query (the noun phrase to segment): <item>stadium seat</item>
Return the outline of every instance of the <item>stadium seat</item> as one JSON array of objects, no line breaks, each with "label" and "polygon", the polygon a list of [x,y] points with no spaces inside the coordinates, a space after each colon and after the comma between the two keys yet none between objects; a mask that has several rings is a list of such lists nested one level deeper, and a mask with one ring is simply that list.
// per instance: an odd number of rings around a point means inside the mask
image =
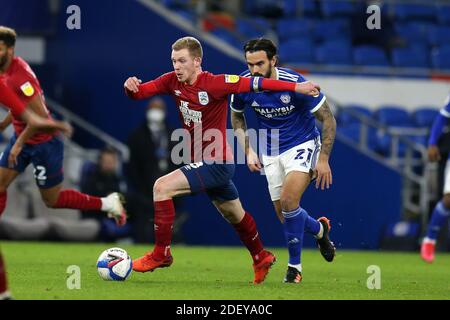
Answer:
[{"label": "stadium seat", "polygon": [[[362,127],[361,123],[353,123],[344,127],[338,126],[337,131],[339,133],[359,144],[360,142],[361,129]],[[367,139],[366,141],[368,149],[375,151],[376,151],[377,145],[377,140],[376,131],[374,128],[369,126],[367,129],[368,131]]]},{"label": "stadium seat", "polygon": [[368,117],[372,117],[372,111],[368,108],[366,106],[354,104],[352,104],[344,107],[340,109],[337,118],[339,125],[344,127],[351,124],[358,123],[359,123],[359,119],[358,119],[346,111],[356,112],[360,114]]},{"label": "stadium seat", "polygon": [[407,111],[403,107],[390,105],[386,105],[380,107],[375,113],[376,119],[381,123],[388,126],[401,127],[410,127],[414,126],[411,120]]},{"label": "stadium seat", "polygon": [[270,24],[266,19],[262,18],[257,18],[247,19],[237,18],[236,21],[236,28],[237,32],[243,35],[248,38],[255,38],[264,36],[270,29]]},{"label": "stadium seat", "polygon": [[445,45],[447,46],[442,46],[438,48],[433,49],[431,52],[431,61],[433,68],[438,69],[443,69],[450,70],[450,45]]},{"label": "stadium seat", "polygon": [[321,11],[324,17],[331,18],[329,17],[348,16],[346,17],[353,15],[356,11],[357,7],[356,6],[353,2],[345,1],[321,1]]},{"label": "stadium seat", "polygon": [[344,38],[351,39],[350,26],[350,22],[346,19],[340,18],[342,19],[318,20],[314,25],[313,34],[316,41],[325,41],[329,39]]},{"label": "stadium seat", "polygon": [[407,20],[425,20],[434,21],[436,16],[436,7],[432,4],[428,5],[416,4],[406,4],[396,4],[392,5],[393,7],[394,17],[397,19],[406,21]]},{"label": "stadium seat", "polygon": [[432,29],[436,28],[435,24],[431,22],[417,21],[410,21],[408,22],[396,22],[394,25],[394,30],[397,36],[398,36],[405,40],[410,44],[419,43],[429,43],[429,34]]},{"label": "stadium seat", "polygon": [[[403,107],[397,106],[386,105],[379,108],[375,114],[376,119],[381,123],[387,126],[392,127],[400,128],[402,127],[407,128],[411,128],[416,127],[414,123],[411,119],[408,113]],[[378,140],[377,145],[377,151],[386,156],[390,155],[391,149],[391,136],[385,133],[380,131],[377,136]],[[398,151],[397,155],[401,157],[404,156],[406,148],[404,144],[399,143]]]},{"label": "stadium seat", "polygon": [[290,62],[299,63],[313,63],[314,59],[313,52],[313,45],[311,40],[307,39],[296,39],[292,40],[279,44],[279,53],[280,59],[282,63]]},{"label": "stadium seat", "polygon": [[435,119],[439,112],[439,108],[426,107],[422,107],[417,109],[412,113],[412,119],[414,123],[417,127],[422,127],[431,128],[432,125]]},{"label": "stadium seat", "polygon": [[430,28],[428,35],[428,38],[429,44],[435,46],[446,45],[450,43],[450,26],[437,26],[434,28]]},{"label": "stadium seat", "polygon": [[392,62],[393,66],[398,67],[426,68],[429,68],[430,64],[428,58],[429,60],[428,50],[422,47],[411,47],[409,48],[397,48],[392,50]]},{"label": "stadium seat", "polygon": [[184,9],[189,8],[189,5],[190,1],[188,0],[163,0],[159,1],[165,6],[170,9]]},{"label": "stadium seat", "polygon": [[389,62],[387,58],[386,53],[381,48],[374,46],[358,46],[353,49],[353,59],[354,63],[358,65],[371,66],[389,66]]},{"label": "stadium seat", "polygon": [[217,37],[231,45],[240,50],[243,48],[243,45],[239,39],[228,30],[224,28],[218,28],[213,31],[210,33]]},{"label": "stadium seat", "polygon": [[438,23],[445,25],[450,25],[450,6],[448,5],[441,5],[443,6],[438,6],[436,11]]},{"label": "stadium seat", "polygon": [[353,65],[352,54],[352,48],[350,42],[347,40],[338,40],[336,41],[328,41],[317,47],[315,54],[316,60],[317,63],[328,64],[349,65]]},{"label": "stadium seat", "polygon": [[317,16],[318,14],[316,3],[314,0],[282,0],[283,15],[287,17],[299,15],[311,17],[312,16]]},{"label": "stadium seat", "polygon": [[282,18],[277,21],[276,27],[276,31],[280,41],[281,42],[289,40],[293,38],[297,38],[302,37],[309,36],[314,28],[314,20],[306,18]]}]

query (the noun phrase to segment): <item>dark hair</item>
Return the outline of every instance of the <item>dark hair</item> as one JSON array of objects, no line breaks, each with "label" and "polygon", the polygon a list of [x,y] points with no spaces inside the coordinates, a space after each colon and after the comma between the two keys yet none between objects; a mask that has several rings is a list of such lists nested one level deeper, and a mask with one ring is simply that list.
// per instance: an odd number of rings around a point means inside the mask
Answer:
[{"label": "dark hair", "polygon": [[244,46],[244,55],[248,52],[252,53],[258,51],[265,51],[269,60],[271,60],[276,54],[277,56],[277,48],[273,42],[271,40],[263,38],[259,38],[257,39],[253,39],[248,41]]},{"label": "dark hair", "polygon": [[3,41],[6,45],[7,47],[11,47],[15,46],[16,38],[16,32],[12,29],[4,26],[0,26],[0,41]]}]

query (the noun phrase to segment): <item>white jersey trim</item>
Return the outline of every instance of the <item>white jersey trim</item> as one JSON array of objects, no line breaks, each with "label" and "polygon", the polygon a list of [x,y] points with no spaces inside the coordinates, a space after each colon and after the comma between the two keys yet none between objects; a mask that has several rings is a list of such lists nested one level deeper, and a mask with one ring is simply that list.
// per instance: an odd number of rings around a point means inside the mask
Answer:
[{"label": "white jersey trim", "polygon": [[444,116],[445,117],[450,118],[450,114],[447,110],[443,109],[441,109],[440,112],[440,114]]},{"label": "white jersey trim", "polygon": [[323,97],[319,103],[309,112],[314,113],[322,106],[326,99],[326,96],[323,96]]}]

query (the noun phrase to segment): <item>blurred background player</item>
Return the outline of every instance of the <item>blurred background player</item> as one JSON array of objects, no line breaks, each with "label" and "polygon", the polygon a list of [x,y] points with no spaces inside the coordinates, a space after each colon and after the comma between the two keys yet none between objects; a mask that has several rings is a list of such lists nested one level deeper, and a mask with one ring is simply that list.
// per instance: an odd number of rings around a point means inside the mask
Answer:
[{"label": "blurred background player", "polygon": [[130,156],[126,171],[129,185],[129,191],[127,195],[127,201],[128,209],[132,214],[134,234],[134,240],[138,243],[148,243],[154,241],[153,236],[153,223],[152,219],[153,215],[149,215],[149,212],[153,212],[153,185],[158,178],[172,171],[176,168],[170,158],[170,153],[173,147],[173,143],[170,138],[172,131],[167,124],[166,113],[166,105],[163,99],[154,96],[148,103],[146,113],[146,118],[136,129],[132,131],[127,140],[127,144],[130,152]]},{"label": "blurred background player", "polygon": [[[427,231],[426,236],[423,240],[421,247],[421,256],[424,261],[431,263],[434,261],[435,255],[436,240],[441,227],[443,226],[450,215],[450,158],[446,162],[444,182],[443,197],[437,204],[432,212]],[[444,106],[436,117],[432,126],[428,143],[428,153],[429,161],[436,162],[441,160],[440,151],[438,147],[438,141],[441,136],[446,125],[450,117],[450,95],[446,101]]]},{"label": "blurred background player", "polygon": [[[235,229],[241,240],[249,250],[254,262],[255,284],[260,283],[264,280],[270,268],[275,261],[275,256],[264,249],[252,216],[243,209],[236,189],[231,179],[234,173],[234,163],[232,163],[232,154],[226,140],[227,94],[262,90],[295,91],[307,94],[318,94],[319,87],[311,83],[298,84],[266,79],[260,77],[244,78],[233,75],[214,75],[208,72],[203,72],[201,67],[203,52],[200,42],[192,37],[185,37],[177,40],[172,46],[172,60],[174,71],[165,74],[156,79],[143,84],[135,77],[128,78],[124,85],[127,94],[133,99],[143,99],[159,94],[169,94],[175,97],[183,124],[183,128],[189,132],[191,139],[191,163],[158,179],[153,187],[155,212],[155,247],[153,252],[133,261],[133,270],[141,272],[152,271],[157,268],[170,266],[173,260],[170,250],[170,244],[175,213],[173,201],[174,197],[205,191],[218,210]],[[215,137],[214,143],[204,137],[210,133],[209,128],[219,132],[221,137]],[[200,137],[194,135],[194,131],[202,133]],[[212,154],[205,155],[208,149]]]},{"label": "blurred background player", "polygon": [[[288,268],[284,282],[299,283],[302,278],[301,253],[304,231],[314,235],[322,254],[327,261],[331,262],[335,255],[335,248],[328,236],[330,224],[326,216],[316,220],[310,217],[304,208],[300,208],[300,199],[312,179],[316,177],[316,188],[328,189],[332,182],[332,173],[328,162],[336,132],[336,122],[323,93],[313,97],[289,92],[265,92],[233,95],[231,101],[231,115],[232,125],[245,152],[251,172],[260,171],[262,167],[257,155],[250,145],[248,137],[245,133],[247,129],[244,108],[252,108],[256,113],[260,129],[267,130],[267,148],[262,148],[262,159],[270,193],[278,218],[282,222],[289,253]],[[260,38],[248,41],[244,47],[244,52],[249,71],[244,72],[241,76],[256,76],[300,83],[306,81],[302,75],[290,69],[276,67],[277,61],[277,49],[271,40]],[[313,115],[323,124],[322,133],[323,143],[321,147],[320,136]],[[274,135],[270,130],[279,130],[278,136]],[[278,141],[278,146],[272,143]]]},{"label": "blurred background player", "polygon": [[[75,190],[62,190],[63,172],[62,164],[63,160],[63,142],[55,130],[45,131],[30,126],[14,113],[10,112],[3,121],[2,127],[6,128],[11,122],[14,126],[15,134],[0,156],[0,217],[6,207],[7,195],[7,188],[30,163],[33,163],[35,179],[38,186],[43,200],[48,208],[67,208],[85,210],[100,210],[108,213],[110,217],[114,218],[119,225],[123,225],[127,219],[118,193],[113,193],[106,197],[100,198],[81,193]],[[41,118],[51,119],[45,103],[44,96],[38,80],[28,64],[22,58],[14,56],[14,51],[16,39],[16,34],[13,29],[1,26],[0,31],[0,81],[16,95],[27,110],[30,110]]]}]

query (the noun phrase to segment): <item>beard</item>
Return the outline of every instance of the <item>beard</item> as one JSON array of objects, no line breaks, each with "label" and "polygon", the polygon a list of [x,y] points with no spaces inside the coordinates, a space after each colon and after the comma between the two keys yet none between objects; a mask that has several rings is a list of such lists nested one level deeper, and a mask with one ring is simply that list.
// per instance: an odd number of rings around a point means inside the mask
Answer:
[{"label": "beard", "polygon": [[0,57],[0,69],[3,69],[6,64],[8,60],[8,55],[5,54],[4,56]]},{"label": "beard", "polygon": [[262,74],[258,72],[252,74],[252,76],[262,77],[266,78],[270,78],[272,74],[272,72],[270,68],[265,74]]}]

